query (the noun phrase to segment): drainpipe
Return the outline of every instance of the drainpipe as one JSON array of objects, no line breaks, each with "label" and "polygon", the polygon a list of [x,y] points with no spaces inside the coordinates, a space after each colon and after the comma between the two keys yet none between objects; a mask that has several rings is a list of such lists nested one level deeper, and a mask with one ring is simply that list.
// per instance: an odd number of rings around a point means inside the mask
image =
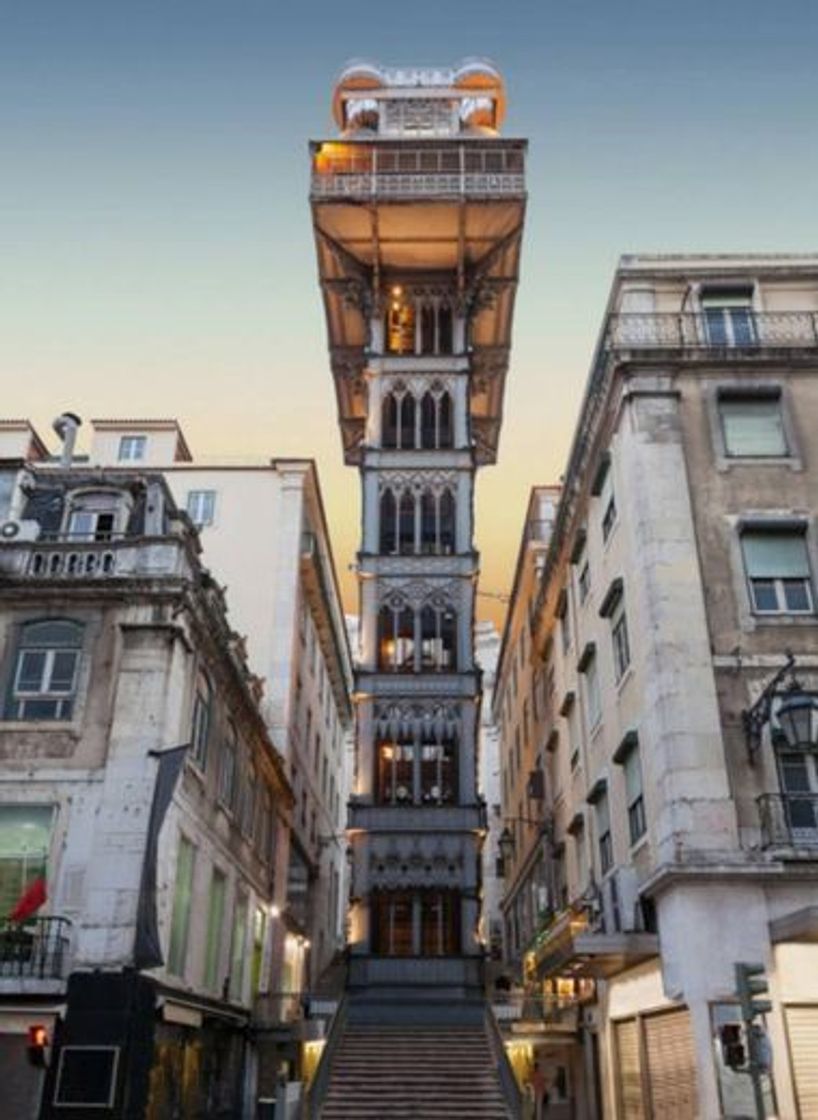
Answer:
[{"label": "drainpipe", "polygon": [[72,463],[77,433],[82,421],[78,415],[70,412],[64,412],[53,421],[53,428],[63,445],[60,461],[60,467],[70,467]]}]

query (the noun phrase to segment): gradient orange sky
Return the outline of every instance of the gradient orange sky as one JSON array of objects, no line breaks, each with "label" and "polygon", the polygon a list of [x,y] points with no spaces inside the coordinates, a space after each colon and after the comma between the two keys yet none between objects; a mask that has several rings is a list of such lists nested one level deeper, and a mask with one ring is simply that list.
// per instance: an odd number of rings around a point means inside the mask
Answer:
[{"label": "gradient orange sky", "polygon": [[[309,217],[307,140],[332,134],[328,103],[335,73],[349,56],[369,56],[390,64],[450,64],[469,54],[491,55],[507,78],[510,105],[504,134],[528,136],[531,143],[528,220],[499,464],[479,473],[476,540],[483,555],[482,590],[509,591],[529,487],[559,478],[617,257],[631,251],[807,250],[818,243],[815,199],[818,180],[818,6],[801,0],[671,4],[658,0],[591,0],[580,7],[527,0],[416,3],[392,10],[358,2],[299,5],[282,17],[279,5],[259,0],[181,0],[116,6],[97,0],[22,3],[5,12],[0,49],[0,130],[4,163],[0,196],[0,359],[3,416],[29,416],[53,446],[50,419],[65,408],[90,416],[177,416],[196,456],[313,456],[319,464],[337,564],[351,611],[357,607],[350,565],[359,536],[358,472],[342,465]],[[502,606],[484,598],[480,613],[502,622]]]}]

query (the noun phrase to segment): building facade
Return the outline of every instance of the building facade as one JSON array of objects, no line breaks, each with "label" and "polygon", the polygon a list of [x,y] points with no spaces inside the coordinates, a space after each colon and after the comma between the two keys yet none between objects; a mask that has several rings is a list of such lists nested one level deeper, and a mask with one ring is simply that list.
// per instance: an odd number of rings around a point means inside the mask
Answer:
[{"label": "building facade", "polygon": [[311,205],[345,460],[360,471],[363,515],[359,557],[361,654],[357,677],[357,770],[349,817],[353,857],[350,986],[369,995],[398,982],[420,988],[446,984],[455,996],[479,991],[482,948],[479,940],[480,848],[485,822],[477,791],[476,749],[480,694],[473,644],[474,594],[478,561],[472,534],[475,470],[496,458],[525,203],[524,142],[499,138],[505,99],[501,78],[489,64],[471,61],[451,70],[392,70],[366,63],[349,66],[337,83],[332,106],[340,137],[312,145]]},{"label": "building facade", "polygon": [[[46,460],[44,447],[25,424],[0,425],[0,662],[3,680],[0,755],[0,1056],[6,1110],[15,1117],[98,1115],[162,1118],[172,1115],[252,1116],[262,1044],[248,1035],[258,1001],[281,989],[281,915],[286,905],[289,827],[293,799],[283,759],[272,743],[260,713],[261,683],[247,667],[239,638],[228,623],[223,593],[201,564],[195,532],[158,471],[98,468]],[[34,1067],[25,1060],[31,1027],[44,1029],[48,1069]]]},{"label": "building facade", "polygon": [[92,419],[88,459],[92,464],[145,466],[162,471],[179,506],[186,511],[199,533],[205,563],[227,590],[232,622],[244,636],[249,665],[266,681],[262,709],[268,730],[285,757],[296,800],[290,855],[290,892],[283,918],[286,924],[284,988],[295,995],[316,982],[344,945],[348,871],[343,833],[351,778],[351,658],[317,471],[310,459],[266,459],[200,464],[193,457],[176,420]]},{"label": "building facade", "polygon": [[[580,1038],[563,1051],[566,1088],[594,1085],[597,1098],[586,1103],[586,1115],[708,1117],[768,1114],[792,1120],[818,1115],[818,1003],[815,907],[818,866],[815,697],[818,686],[815,607],[818,471],[813,434],[818,360],[818,258],[810,256],[623,257],[616,275],[571,451],[561,501],[533,614],[531,663],[549,683],[529,749],[542,755],[546,772],[543,828],[521,842],[509,875],[505,905],[513,926],[508,946],[532,995],[567,994]],[[736,965],[761,964],[772,1006],[745,1028],[737,992]],[[546,853],[543,883],[534,880],[535,851]],[[557,1028],[546,1028],[545,1048],[556,1045]]]}]

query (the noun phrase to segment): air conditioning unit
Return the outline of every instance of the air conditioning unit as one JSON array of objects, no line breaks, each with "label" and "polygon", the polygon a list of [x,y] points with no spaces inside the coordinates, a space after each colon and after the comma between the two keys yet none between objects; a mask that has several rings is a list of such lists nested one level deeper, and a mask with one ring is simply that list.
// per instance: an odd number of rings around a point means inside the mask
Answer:
[{"label": "air conditioning unit", "polygon": [[41,527],[39,521],[28,519],[30,520],[10,520],[0,523],[0,542],[24,541],[35,541],[40,537]]}]

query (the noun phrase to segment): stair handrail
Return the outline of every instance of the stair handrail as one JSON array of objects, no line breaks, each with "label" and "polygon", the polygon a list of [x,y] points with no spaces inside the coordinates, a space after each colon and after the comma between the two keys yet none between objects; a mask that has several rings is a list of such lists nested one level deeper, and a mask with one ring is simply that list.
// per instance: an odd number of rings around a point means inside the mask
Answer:
[{"label": "stair handrail", "polygon": [[490,1045],[496,1064],[496,1068],[502,1092],[513,1119],[518,1120],[522,1115],[522,1093],[507,1054],[500,1029],[494,1014],[491,1004],[487,1003],[485,1015],[486,1027]]},{"label": "stair handrail", "polygon": [[331,1020],[325,1043],[313,1078],[306,1096],[306,1102],[302,1114],[305,1120],[319,1120],[320,1112],[328,1089],[332,1060],[337,1049],[345,1027],[347,1018],[347,997],[345,993],[340,999],[336,1010]]}]

